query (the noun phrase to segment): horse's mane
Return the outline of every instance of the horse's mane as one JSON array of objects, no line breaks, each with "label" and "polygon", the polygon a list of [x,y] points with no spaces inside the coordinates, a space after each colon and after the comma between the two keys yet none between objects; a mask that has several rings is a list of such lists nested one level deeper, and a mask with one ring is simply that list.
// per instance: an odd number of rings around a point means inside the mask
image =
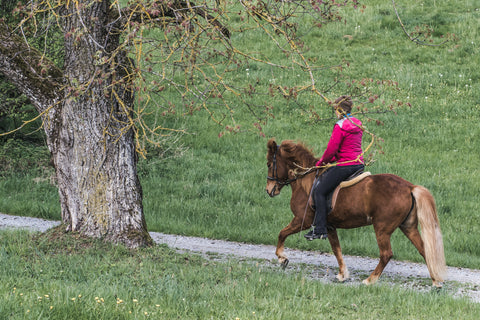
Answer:
[{"label": "horse's mane", "polygon": [[294,162],[304,167],[309,167],[314,166],[318,159],[314,155],[312,151],[302,143],[297,143],[291,140],[282,141],[281,146],[285,156],[289,161]]}]

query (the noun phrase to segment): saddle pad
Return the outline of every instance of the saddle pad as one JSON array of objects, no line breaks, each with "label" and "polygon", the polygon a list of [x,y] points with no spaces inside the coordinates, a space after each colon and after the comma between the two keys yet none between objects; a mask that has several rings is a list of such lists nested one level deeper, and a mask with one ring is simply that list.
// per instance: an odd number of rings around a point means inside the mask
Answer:
[{"label": "saddle pad", "polygon": [[363,180],[365,178],[371,175],[371,173],[369,172],[363,172],[363,173],[350,180],[341,182],[338,187],[334,190],[332,197],[331,204],[331,208],[333,209],[335,205],[338,194],[340,190],[340,189],[352,186]]}]

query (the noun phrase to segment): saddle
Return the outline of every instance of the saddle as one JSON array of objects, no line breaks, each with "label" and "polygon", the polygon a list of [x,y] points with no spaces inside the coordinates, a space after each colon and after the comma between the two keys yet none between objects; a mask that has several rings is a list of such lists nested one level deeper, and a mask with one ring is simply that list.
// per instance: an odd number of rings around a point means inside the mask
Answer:
[{"label": "saddle", "polygon": [[[327,202],[330,209],[330,212],[334,208],[338,195],[339,191],[343,188],[346,188],[354,185],[358,183],[364,179],[365,178],[371,175],[371,173],[369,172],[364,172],[363,169],[356,172],[340,183],[327,197]],[[308,202],[310,207],[315,211],[314,203],[312,198],[314,197],[310,196]]]}]

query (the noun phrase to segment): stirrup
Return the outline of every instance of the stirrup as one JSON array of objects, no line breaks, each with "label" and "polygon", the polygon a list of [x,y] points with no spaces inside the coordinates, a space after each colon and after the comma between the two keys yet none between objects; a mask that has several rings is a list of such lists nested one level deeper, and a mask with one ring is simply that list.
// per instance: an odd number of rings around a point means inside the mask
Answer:
[{"label": "stirrup", "polygon": [[328,237],[327,233],[315,233],[313,228],[312,230],[303,236],[309,241],[311,241],[315,239],[319,239],[323,240],[324,239],[328,239]]}]

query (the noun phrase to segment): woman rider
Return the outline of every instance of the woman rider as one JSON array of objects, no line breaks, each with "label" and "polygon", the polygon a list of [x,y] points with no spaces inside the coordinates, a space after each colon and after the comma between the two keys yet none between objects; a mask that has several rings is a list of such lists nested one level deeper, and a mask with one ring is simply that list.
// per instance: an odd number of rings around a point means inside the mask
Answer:
[{"label": "woman rider", "polygon": [[337,163],[329,168],[314,181],[312,194],[315,206],[315,216],[311,231],[306,234],[305,238],[310,241],[314,239],[327,239],[327,214],[329,210],[327,202],[327,196],[343,181],[356,172],[364,168],[362,147],[361,147],[363,131],[361,128],[361,121],[350,115],[352,107],[352,99],[348,96],[342,96],[335,100],[335,111],[336,115],[339,120],[334,126],[331,136],[326,149],[320,160],[316,164],[317,167],[323,166],[327,164]]}]

